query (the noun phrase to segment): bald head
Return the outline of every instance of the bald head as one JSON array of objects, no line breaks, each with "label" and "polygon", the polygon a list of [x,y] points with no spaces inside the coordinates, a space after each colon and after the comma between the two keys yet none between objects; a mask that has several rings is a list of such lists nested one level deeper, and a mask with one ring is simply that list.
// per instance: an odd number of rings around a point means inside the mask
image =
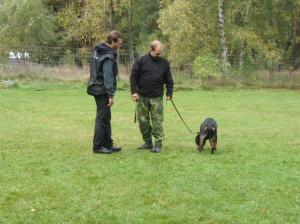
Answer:
[{"label": "bald head", "polygon": [[150,45],[150,52],[152,56],[152,57],[157,58],[161,56],[163,49],[162,43],[160,41],[157,40],[153,41]]}]

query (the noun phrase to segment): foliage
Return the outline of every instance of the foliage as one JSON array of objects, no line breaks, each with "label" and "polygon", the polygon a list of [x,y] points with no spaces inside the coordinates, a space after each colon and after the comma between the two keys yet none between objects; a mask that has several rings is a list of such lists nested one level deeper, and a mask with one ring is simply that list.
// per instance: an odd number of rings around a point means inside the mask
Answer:
[{"label": "foliage", "polygon": [[[131,57],[148,50],[148,44],[154,39],[159,39],[166,43],[166,55],[172,62],[174,66],[179,68],[186,64],[193,62],[201,52],[211,52],[216,56],[221,53],[220,36],[218,1],[200,0],[154,0],[150,1],[144,0],[78,0],[74,1],[66,0],[1,0],[0,5],[0,42],[10,45],[30,45],[65,46],[73,48],[84,47],[89,48],[98,42],[105,41],[106,34],[113,28],[119,30],[123,33],[124,47],[129,53]],[[243,56],[252,58],[261,57],[269,61],[290,57],[300,57],[299,36],[297,32],[300,28],[300,0],[268,0],[264,1],[256,0],[233,0],[224,2],[224,26],[227,54],[240,56],[241,67]]]},{"label": "foliage", "polygon": [[107,27],[108,25],[106,21],[106,14],[105,1],[92,0],[88,1],[75,1],[70,3],[61,11],[57,14],[57,18],[56,23],[64,29],[66,30],[66,35],[65,40],[69,45],[74,44],[78,47],[83,46],[90,46],[96,41],[103,40],[108,29]]},{"label": "foliage", "polygon": [[46,6],[43,0],[3,0],[0,4],[0,42],[12,45],[24,44],[27,45],[46,45],[55,41],[54,28],[54,17],[50,10]]},{"label": "foliage", "polygon": [[162,31],[162,33],[168,37],[170,52],[169,56],[173,63],[179,66],[185,63],[193,61],[196,55],[199,55],[200,50],[203,49],[209,50],[215,53],[218,51],[216,44],[218,36],[217,24],[212,22],[217,17],[212,17],[217,8],[214,9],[214,3],[210,3],[210,7],[204,7],[209,1],[201,1],[201,2],[194,0],[190,1],[176,0],[174,2],[161,10],[160,13],[159,26]]},{"label": "foliage", "polygon": [[221,74],[221,68],[219,59],[215,57],[212,53],[205,53],[207,54],[202,54],[197,57],[196,58],[193,63],[193,70],[195,75],[202,78],[208,78],[212,77],[216,78],[220,78]]},{"label": "foliage", "polygon": [[[300,8],[295,1],[284,1],[270,0],[266,1],[252,0],[235,0],[233,1],[225,1],[225,29],[228,46],[228,54],[254,57],[261,56],[269,60],[278,60],[287,54],[287,49],[290,48],[291,34],[291,29],[293,13],[291,13],[293,8]],[[159,26],[162,31],[169,39],[169,45],[171,49],[170,59],[175,61],[179,65],[185,63],[199,55],[200,51],[208,51],[213,52],[216,56],[220,51],[219,43],[218,14],[216,1],[192,1],[175,0],[173,1],[163,1],[163,7],[160,12]]]}]

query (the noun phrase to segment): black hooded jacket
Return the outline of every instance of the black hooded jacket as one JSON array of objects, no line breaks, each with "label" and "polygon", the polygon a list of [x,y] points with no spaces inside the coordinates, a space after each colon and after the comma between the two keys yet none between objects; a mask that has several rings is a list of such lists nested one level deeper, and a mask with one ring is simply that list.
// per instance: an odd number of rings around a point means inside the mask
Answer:
[{"label": "black hooded jacket", "polygon": [[94,90],[91,95],[105,95],[109,97],[113,97],[116,91],[116,87],[117,83],[116,78],[118,71],[117,63],[116,61],[117,55],[114,49],[110,48],[107,44],[103,43],[95,46],[93,53],[93,55],[90,66],[90,79],[88,84],[89,86],[96,85],[96,88],[90,88]]},{"label": "black hooded jacket", "polygon": [[143,96],[148,97],[158,97],[163,96],[163,89],[165,83],[167,91],[166,94],[168,96],[172,96],[174,83],[171,73],[169,62],[165,59],[161,57],[159,58],[153,58],[150,53],[137,59],[133,66],[130,79],[131,85],[131,94],[137,93]]}]

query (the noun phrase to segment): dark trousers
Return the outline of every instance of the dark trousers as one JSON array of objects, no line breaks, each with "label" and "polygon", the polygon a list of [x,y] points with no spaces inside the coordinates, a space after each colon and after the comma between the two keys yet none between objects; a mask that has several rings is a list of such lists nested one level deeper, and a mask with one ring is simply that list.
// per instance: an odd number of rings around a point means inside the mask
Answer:
[{"label": "dark trousers", "polygon": [[107,107],[108,101],[108,97],[106,96],[95,96],[96,106],[97,104],[97,110],[95,122],[95,126],[93,144],[93,149],[98,149],[102,146],[107,147],[111,147],[113,142],[111,138],[111,111],[110,107]]}]

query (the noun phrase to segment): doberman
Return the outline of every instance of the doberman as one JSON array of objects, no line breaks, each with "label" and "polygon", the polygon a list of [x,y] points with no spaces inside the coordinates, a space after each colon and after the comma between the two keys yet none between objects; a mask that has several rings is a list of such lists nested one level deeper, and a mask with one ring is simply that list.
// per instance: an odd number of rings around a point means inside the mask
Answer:
[{"label": "doberman", "polygon": [[207,139],[209,140],[211,147],[211,153],[213,154],[217,149],[217,125],[216,121],[212,118],[206,118],[202,123],[200,127],[200,131],[195,138],[195,142],[198,147],[198,149],[200,152],[202,151]]}]

